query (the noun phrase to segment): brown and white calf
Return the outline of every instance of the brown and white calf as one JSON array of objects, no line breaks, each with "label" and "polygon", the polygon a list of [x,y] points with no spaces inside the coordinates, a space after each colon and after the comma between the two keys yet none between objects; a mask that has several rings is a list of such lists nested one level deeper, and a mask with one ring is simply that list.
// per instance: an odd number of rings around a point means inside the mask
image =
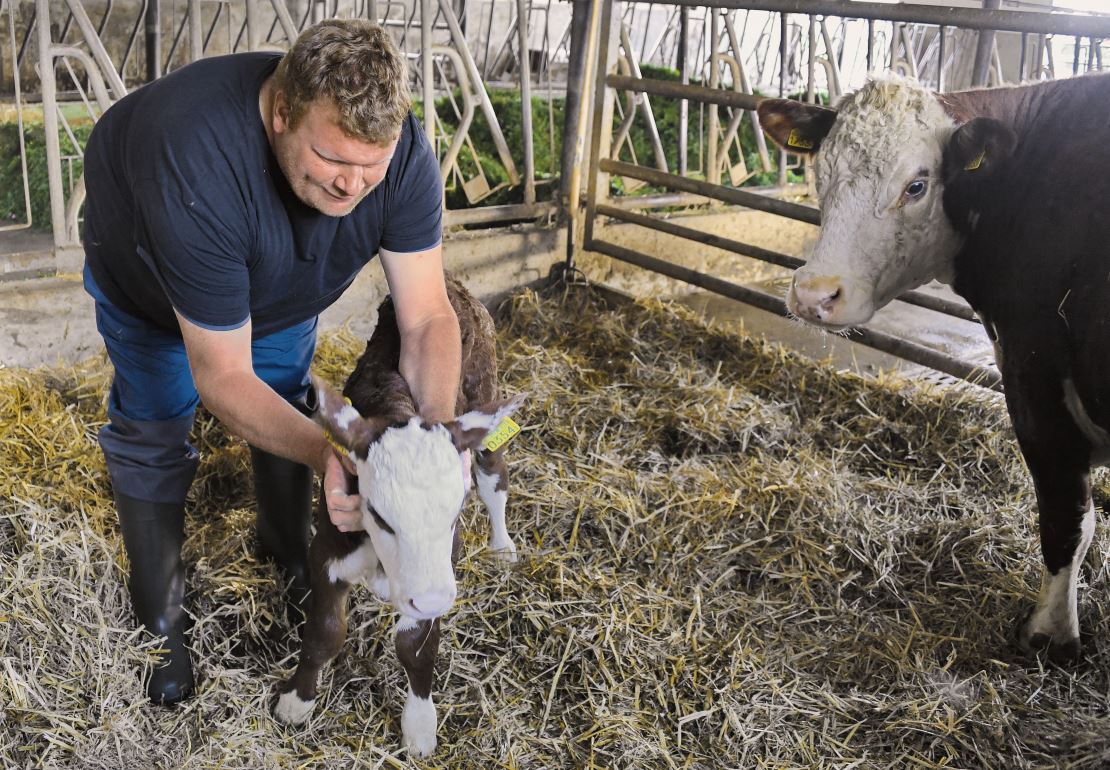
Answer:
[{"label": "brown and white calf", "polygon": [[436,749],[437,718],[431,695],[439,637],[439,618],[452,607],[456,596],[454,567],[459,541],[458,519],[470,482],[468,453],[474,451],[478,491],[491,519],[491,548],[504,558],[515,560],[516,549],[505,527],[508,473],[502,449],[487,451],[481,442],[522,400],[499,401],[493,322],[485,308],[450,276],[447,290],[459,321],[462,340],[462,374],[454,422],[428,424],[419,417],[410,390],[399,372],[400,339],[391,299],[381,305],[377,326],[343,392],[349,402],[315,376],[316,417],[356,469],[365,532],[341,533],[331,522],[323,500],[317,508],[316,531],[310,550],[312,605],[302,632],[302,655],[293,677],[284,685],[273,712],[282,723],[299,724],[309,719],[316,697],[319,671],[339,653],[347,631],[347,598],[353,583],[364,582],[384,601],[391,602],[400,615],[395,628],[395,649],[408,677],[409,691],[402,715],[403,741],[413,756],[426,756]]},{"label": "brown and white calf", "polygon": [[787,297],[788,308],[803,320],[834,330],[863,324],[895,296],[935,278],[949,284],[974,307],[995,347],[1012,424],[1036,488],[1044,569],[1038,603],[1018,632],[1023,649],[1046,648],[1053,659],[1075,659],[1079,654],[1076,577],[1095,530],[1089,467],[1110,461],[1110,160],[1110,75],[1097,75],[1025,86],[936,94],[903,79],[876,79],[842,102],[836,111],[785,100],[767,99],[758,106],[763,125],[777,142],[793,151],[813,153],[823,226],[808,264],[797,270]]}]

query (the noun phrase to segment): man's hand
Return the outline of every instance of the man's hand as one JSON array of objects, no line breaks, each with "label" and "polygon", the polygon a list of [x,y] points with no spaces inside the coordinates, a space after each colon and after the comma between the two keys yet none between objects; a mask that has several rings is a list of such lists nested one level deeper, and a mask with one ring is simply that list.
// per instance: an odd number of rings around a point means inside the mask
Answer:
[{"label": "man's hand", "polygon": [[322,483],[322,488],[331,522],[341,532],[352,532],[365,530],[362,523],[361,498],[358,494],[348,494],[348,481],[351,477],[334,451],[329,451]]}]

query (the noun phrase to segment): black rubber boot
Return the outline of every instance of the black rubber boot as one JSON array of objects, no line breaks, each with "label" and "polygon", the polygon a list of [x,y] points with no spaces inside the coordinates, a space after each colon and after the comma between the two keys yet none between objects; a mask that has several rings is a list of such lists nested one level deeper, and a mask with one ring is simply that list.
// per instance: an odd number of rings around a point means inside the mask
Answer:
[{"label": "black rubber boot", "polygon": [[308,563],[308,554],[313,485],[313,472],[309,467],[277,456],[250,446],[256,497],[258,505],[256,522],[259,557],[274,561],[283,571],[286,587],[287,612],[290,623],[296,628],[303,622],[309,608],[310,581]]},{"label": "black rubber boot", "polygon": [[180,701],[192,694],[194,682],[186,634],[186,616],[183,609],[185,573],[180,554],[184,536],[184,503],[160,503],[135,499],[117,492],[115,499],[125,546],[131,566],[129,585],[133,609],[140,623],[153,634],[167,637],[164,647],[168,650],[152,671],[147,687],[148,697],[157,704],[169,705]]}]

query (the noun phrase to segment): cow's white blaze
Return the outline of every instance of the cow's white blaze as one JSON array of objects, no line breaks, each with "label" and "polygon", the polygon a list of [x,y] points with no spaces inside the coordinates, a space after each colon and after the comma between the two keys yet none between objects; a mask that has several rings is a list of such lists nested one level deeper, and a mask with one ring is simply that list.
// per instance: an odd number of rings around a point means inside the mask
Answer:
[{"label": "cow's white blaze", "polygon": [[[410,617],[430,618],[442,615],[455,602],[456,586],[451,557],[455,522],[464,500],[462,460],[448,430],[441,425],[423,426],[419,417],[413,417],[405,426],[387,429],[369,447],[367,457],[356,461],[360,494],[363,500],[363,524],[370,537],[388,582],[388,595],[398,611]],[[379,525],[372,510],[394,531],[389,533]]]},{"label": "cow's white blaze", "polygon": [[372,542],[365,542],[354,551],[341,558],[329,560],[326,566],[329,581],[333,583],[343,580],[348,583],[363,583],[373,576],[378,567],[378,561]]},{"label": "cow's white blaze", "polygon": [[[790,310],[803,319],[827,327],[840,328],[865,324],[876,311],[902,292],[935,279],[950,283],[954,258],[962,239],[946,218],[942,205],[941,167],[944,144],[956,126],[933,94],[908,80],[889,78],[872,81],[838,104],[837,118],[815,157],[816,184],[822,212],[822,227],[806,265],[797,270],[786,300]],[[924,190],[918,195],[907,195],[920,189],[909,185],[924,180]]]}]

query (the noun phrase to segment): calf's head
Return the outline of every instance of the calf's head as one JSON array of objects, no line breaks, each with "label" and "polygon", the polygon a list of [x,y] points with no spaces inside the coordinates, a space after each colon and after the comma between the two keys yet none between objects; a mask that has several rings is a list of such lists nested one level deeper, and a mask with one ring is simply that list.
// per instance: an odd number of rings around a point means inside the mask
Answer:
[{"label": "calf's head", "polygon": [[317,406],[314,417],[328,432],[339,455],[356,470],[362,505],[362,522],[388,580],[390,599],[399,613],[419,620],[437,617],[449,610],[457,596],[452,555],[458,520],[468,486],[466,452],[479,447],[485,436],[520,405],[522,396],[465,413],[448,423],[425,423],[417,415],[400,424],[372,417],[364,418],[332,388],[313,375]]},{"label": "calf's head", "polygon": [[902,292],[937,278],[950,283],[954,258],[963,240],[943,213],[942,151],[955,126],[934,94],[905,79],[874,80],[843,100],[836,111],[785,99],[765,99],[757,106],[762,125],[777,143],[792,152],[815,155],[814,169],[822,216],[821,232],[806,265],[797,270],[787,296],[788,309],[806,321],[836,330],[868,322],[876,311]]}]

